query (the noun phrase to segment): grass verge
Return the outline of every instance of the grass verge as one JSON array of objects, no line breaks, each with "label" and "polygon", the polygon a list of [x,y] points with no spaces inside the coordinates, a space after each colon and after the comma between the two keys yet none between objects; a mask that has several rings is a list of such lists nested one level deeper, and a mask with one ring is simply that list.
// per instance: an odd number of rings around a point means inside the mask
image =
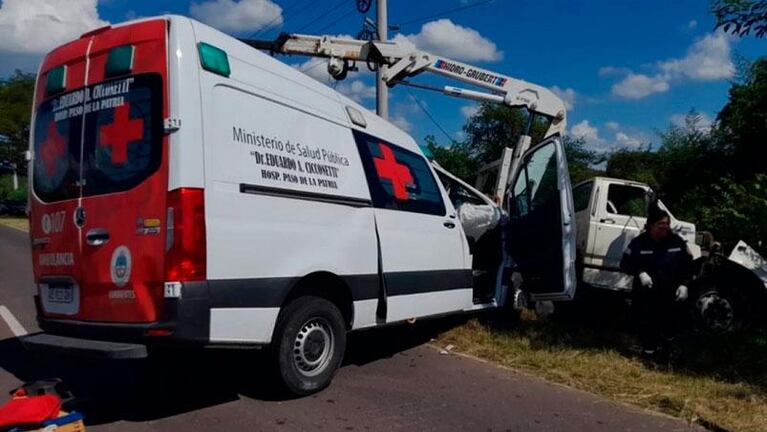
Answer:
[{"label": "grass verge", "polygon": [[28,221],[26,218],[0,216],[0,225],[8,226],[25,232],[29,230]]},{"label": "grass verge", "polygon": [[691,332],[682,333],[675,342],[671,360],[660,364],[643,361],[638,355],[638,343],[627,326],[626,311],[612,310],[618,319],[599,319],[589,312],[544,320],[527,313],[517,320],[511,320],[502,314],[472,319],[467,323],[443,333],[436,342],[443,345],[452,344],[455,350],[482,358],[556,382],[601,395],[613,400],[668,414],[716,430],[751,432],[767,430],[767,332],[760,330],[722,337],[705,336]]}]

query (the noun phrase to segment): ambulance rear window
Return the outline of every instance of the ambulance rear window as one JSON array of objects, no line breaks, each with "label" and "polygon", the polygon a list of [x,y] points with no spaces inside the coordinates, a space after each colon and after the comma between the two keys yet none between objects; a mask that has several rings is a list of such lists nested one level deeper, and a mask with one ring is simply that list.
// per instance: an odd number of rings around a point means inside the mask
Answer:
[{"label": "ambulance rear window", "polygon": [[33,190],[42,201],[51,202],[87,196],[125,191],[138,185],[158,169],[162,158],[162,80],[158,74],[143,74],[99,83],[50,98],[42,103],[36,113],[35,125]]},{"label": "ambulance rear window", "polygon": [[47,202],[58,201],[79,197],[80,147],[82,120],[82,115],[74,115],[63,119],[61,112],[69,108],[58,108],[65,105],[62,101],[79,99],[76,91],[44,101],[38,108],[36,113],[34,130],[33,190],[40,199]]},{"label": "ambulance rear window", "polygon": [[[83,196],[89,196],[126,191],[138,185],[158,169],[162,158],[162,97],[161,76],[154,74],[145,74],[101,83],[100,91],[120,94],[116,96],[101,98],[103,109],[95,110],[86,115],[83,154],[85,168],[84,173],[85,178]],[[95,85],[93,91],[97,91]]]}]

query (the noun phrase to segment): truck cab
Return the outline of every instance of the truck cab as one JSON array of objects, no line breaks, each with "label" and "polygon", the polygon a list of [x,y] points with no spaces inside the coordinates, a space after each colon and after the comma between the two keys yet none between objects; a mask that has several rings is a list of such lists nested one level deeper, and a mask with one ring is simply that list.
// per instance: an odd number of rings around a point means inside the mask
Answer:
[{"label": "truck cab", "polygon": [[[577,184],[573,189],[574,206],[577,229],[576,244],[579,264],[582,269],[581,281],[594,287],[620,291],[631,291],[632,278],[619,270],[621,258],[631,240],[641,233],[646,223],[646,208],[654,192],[649,186],[640,182],[604,177],[596,177]],[[693,223],[678,220],[660,200],[659,206],[670,214],[672,230],[686,240],[694,259],[701,257],[701,248],[695,244],[696,230]]]}]

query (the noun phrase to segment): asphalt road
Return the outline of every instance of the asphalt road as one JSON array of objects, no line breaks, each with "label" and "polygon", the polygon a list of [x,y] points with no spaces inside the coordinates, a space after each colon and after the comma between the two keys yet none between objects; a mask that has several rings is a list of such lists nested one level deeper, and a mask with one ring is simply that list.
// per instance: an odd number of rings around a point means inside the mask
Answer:
[{"label": "asphalt road", "polygon": [[[438,332],[454,324],[456,320],[441,320],[352,334],[345,363],[330,388],[314,396],[298,399],[286,398],[276,391],[263,354],[246,350],[182,352],[152,361],[114,362],[86,362],[61,358],[34,358],[26,355],[5,321],[0,318],[0,403],[7,401],[6,393],[22,382],[54,377],[62,378],[78,398],[77,409],[85,414],[89,430],[106,431],[208,430],[311,431],[424,431],[439,430],[509,431],[683,431],[700,430],[679,421],[610,402],[590,394],[556,385],[483,362],[456,355],[443,355],[426,343]],[[37,331],[31,297],[33,290],[27,234],[0,225],[0,301],[30,333]]]}]

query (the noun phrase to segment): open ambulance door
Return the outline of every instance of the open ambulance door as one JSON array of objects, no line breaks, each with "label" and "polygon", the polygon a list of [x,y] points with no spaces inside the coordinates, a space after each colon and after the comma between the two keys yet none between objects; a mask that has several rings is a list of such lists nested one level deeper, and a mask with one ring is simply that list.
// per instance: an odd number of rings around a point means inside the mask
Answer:
[{"label": "open ambulance door", "polygon": [[576,232],[573,218],[574,212],[572,194],[568,169],[561,138],[554,136],[531,148],[524,156],[507,192],[506,205],[510,220],[507,249],[514,262],[515,268],[522,276],[524,283],[523,289],[531,295],[534,300],[568,300],[574,297],[576,286],[575,257]]}]

